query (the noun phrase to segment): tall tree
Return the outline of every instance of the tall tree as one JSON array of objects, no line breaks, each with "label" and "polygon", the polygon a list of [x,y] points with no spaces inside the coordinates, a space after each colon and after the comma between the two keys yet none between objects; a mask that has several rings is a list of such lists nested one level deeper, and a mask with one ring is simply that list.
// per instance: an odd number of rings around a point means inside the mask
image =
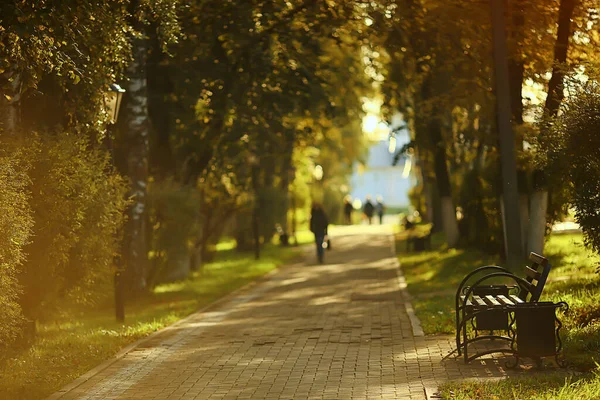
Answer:
[{"label": "tall tree", "polygon": [[506,41],[505,22],[504,16],[505,12],[503,0],[490,0],[494,44],[495,76],[495,86],[497,109],[498,130],[500,146],[501,174],[503,183],[502,187],[503,201],[503,218],[505,226],[505,243],[507,259],[514,264],[520,262],[523,254],[521,234],[520,211],[516,169],[515,139],[510,120],[512,111],[510,101],[508,61],[508,54]]},{"label": "tall tree", "polygon": [[121,141],[124,160],[121,164],[121,172],[130,179],[130,191],[128,196],[131,200],[123,241],[123,256],[126,281],[132,294],[147,290],[148,240],[147,236],[147,192],[149,173],[150,141],[150,119],[148,111],[148,89],[147,66],[149,47],[149,34],[151,25],[159,32],[158,39],[164,43],[163,50],[168,43],[175,41],[178,31],[176,17],[177,3],[163,0],[132,0],[129,4],[129,38],[131,45],[132,56],[126,70],[127,79],[125,85],[127,96],[124,103],[125,113],[124,136]]},{"label": "tall tree", "polygon": [[146,26],[140,19],[139,1],[131,1],[130,6],[132,32],[130,34],[132,53],[132,59],[126,69],[127,81],[125,85],[127,92],[127,98],[125,102],[125,109],[126,125],[125,129],[127,154],[125,175],[129,177],[131,186],[129,196],[132,200],[128,213],[128,220],[124,236],[123,256],[127,267],[127,278],[130,289],[134,292],[144,291],[146,287],[147,256],[146,224],[148,169],[150,127],[148,111],[148,96],[146,68],[148,45]]},{"label": "tall tree", "polygon": [[[577,0],[561,0],[558,13],[558,27],[554,50],[552,73],[548,86],[547,96],[543,112],[540,134],[546,135],[552,121],[556,116],[564,96],[563,92],[564,88],[563,84],[567,68],[566,64],[569,46],[569,41],[572,35],[571,23]],[[543,171],[537,170],[533,173],[534,192],[531,197],[529,234],[527,242],[529,251],[542,254],[544,247],[544,238],[546,231],[549,195],[547,187],[547,180]]]}]

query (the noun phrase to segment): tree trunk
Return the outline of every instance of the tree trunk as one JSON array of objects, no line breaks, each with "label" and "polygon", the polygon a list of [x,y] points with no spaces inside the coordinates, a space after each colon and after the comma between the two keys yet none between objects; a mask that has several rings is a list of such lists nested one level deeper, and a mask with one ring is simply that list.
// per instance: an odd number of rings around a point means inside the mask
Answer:
[{"label": "tree trunk", "polygon": [[133,59],[127,69],[128,82],[126,86],[128,97],[126,104],[126,110],[127,120],[126,124],[127,146],[127,174],[131,181],[130,197],[133,199],[129,209],[129,217],[124,238],[125,242],[125,255],[130,291],[134,293],[146,290],[147,249],[146,236],[146,216],[149,148],[149,125],[146,68],[147,43],[145,38],[133,38],[132,44]]},{"label": "tree trunk", "polygon": [[280,189],[283,195],[282,198],[282,206],[280,218],[280,222],[281,228],[284,233],[289,235],[288,226],[288,213],[290,206],[290,190],[289,192],[290,178],[289,171],[291,167],[291,157],[288,157],[286,153],[282,159],[281,170],[281,180]]},{"label": "tree trunk", "polygon": [[20,71],[15,67],[14,67],[0,75],[1,76],[0,85],[4,89],[0,94],[0,131],[5,134],[12,135],[16,134],[19,130],[21,119],[20,106],[22,87],[22,80]]},{"label": "tree trunk", "polygon": [[547,117],[554,117],[557,113],[564,96],[563,90],[564,86],[565,69],[563,64],[566,62],[568,53],[569,41],[571,34],[571,19],[573,15],[576,0],[561,0],[559,10],[557,39],[556,40],[554,50],[554,63],[552,75],[549,84],[547,97],[544,110]]},{"label": "tree trunk", "polygon": [[527,172],[524,170],[519,170],[517,174],[518,185],[519,191],[519,206],[521,229],[522,248],[525,252],[527,248],[527,243],[529,227],[529,185],[527,177]]},{"label": "tree trunk", "polygon": [[[518,128],[524,124],[524,120],[523,116],[524,110],[522,92],[525,68],[521,49],[525,24],[525,14],[523,8],[523,0],[516,0],[511,3],[512,9],[512,48],[510,48],[509,69],[512,123]],[[528,228],[529,220],[529,202],[527,182],[527,175],[525,171],[520,170],[517,175],[519,191],[519,202],[522,249],[527,249]],[[523,136],[517,136],[517,150],[523,148]]]},{"label": "tree trunk", "polygon": [[522,90],[525,70],[521,47],[523,33],[525,26],[525,17],[523,7],[523,0],[515,0],[510,4],[512,7],[512,41],[513,45],[510,50],[509,67],[510,90],[511,98],[511,110],[513,119],[513,123],[519,126],[524,123],[523,117],[524,109],[522,94]]},{"label": "tree trunk", "polygon": [[[557,39],[556,39],[554,51],[554,63],[553,70],[548,89],[548,94],[544,109],[544,118],[541,134],[545,134],[545,130],[549,129],[548,123],[557,115],[561,103],[564,97],[563,89],[565,73],[564,63],[566,62],[568,53],[569,39],[571,35],[571,19],[573,15],[576,0],[561,0],[559,10]],[[549,207],[548,203],[549,195],[545,185],[537,183],[535,191],[532,196],[530,208],[530,212],[531,224],[529,228],[528,243],[528,250],[543,254],[545,229],[546,225],[546,213]],[[543,171],[535,171],[533,175],[538,175],[541,180],[545,180]],[[540,216],[542,210],[544,214]]]},{"label": "tree trunk", "polygon": [[452,197],[451,188],[447,164],[446,150],[444,144],[441,128],[441,123],[435,109],[429,124],[430,137],[434,146],[434,168],[438,190],[441,202],[441,212],[442,226],[446,236],[446,240],[449,247],[454,247],[458,244],[459,236],[459,232],[455,209]]},{"label": "tree trunk", "polygon": [[150,157],[151,163],[149,167],[153,177],[159,179],[176,175],[175,158],[170,140],[171,134],[173,103],[169,99],[174,90],[169,67],[165,65],[165,59],[169,57],[162,52],[155,26],[153,29],[149,43],[151,47],[147,62],[148,96],[148,111],[153,130],[153,139],[151,143]]},{"label": "tree trunk", "polygon": [[541,255],[544,249],[544,239],[546,227],[546,216],[548,200],[548,191],[536,191],[531,195],[530,216],[529,233],[527,242],[528,244],[528,252],[534,252]]},{"label": "tree trunk", "polygon": [[253,243],[252,216],[252,212],[244,210],[245,211],[239,211],[235,216],[234,232],[234,236],[236,241],[236,251],[243,252],[254,250]]},{"label": "tree trunk", "polygon": [[259,165],[252,165],[252,185],[255,199],[252,210],[252,226],[253,242],[255,259],[257,260],[260,259],[260,195],[258,189],[259,169]]},{"label": "tree trunk", "polygon": [[506,40],[504,0],[490,0],[492,13],[492,24],[496,81],[495,88],[497,107],[497,122],[500,146],[500,155],[504,208],[504,217],[507,260],[513,265],[521,261],[523,253],[521,235],[521,228],[519,210],[519,196],[517,182],[515,140],[511,124],[511,104],[509,85],[509,75],[507,61],[508,57]]},{"label": "tree trunk", "polygon": [[459,231],[456,216],[456,210],[451,196],[442,196],[441,199],[441,203],[442,221],[446,238],[447,243],[449,247],[454,247],[458,244],[459,236]]},{"label": "tree trunk", "polygon": [[428,175],[427,165],[419,153],[417,148],[417,153],[414,157],[414,160],[419,172],[421,183],[423,188],[424,206],[425,210],[421,216],[423,222],[430,223],[434,223],[433,187],[432,181]]},{"label": "tree trunk", "polygon": [[529,200],[529,195],[525,193],[521,193],[519,199],[519,204],[521,223],[521,228],[522,248],[527,250],[528,246],[529,228],[530,223]]},{"label": "tree trunk", "polygon": [[423,193],[425,205],[425,215],[422,216],[424,222],[430,223],[434,223],[434,213],[433,196],[432,183],[430,179],[426,177],[423,177]]}]

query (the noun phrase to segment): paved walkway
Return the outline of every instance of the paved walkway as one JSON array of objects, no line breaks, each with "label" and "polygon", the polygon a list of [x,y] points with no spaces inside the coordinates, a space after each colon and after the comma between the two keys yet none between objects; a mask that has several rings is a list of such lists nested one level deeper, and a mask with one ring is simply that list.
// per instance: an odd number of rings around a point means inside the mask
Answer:
[{"label": "paved walkway", "polygon": [[434,389],[445,380],[505,375],[498,363],[489,359],[467,366],[456,360],[440,361],[452,349],[452,338],[415,336],[419,330],[407,312],[407,295],[403,290],[397,262],[392,252],[392,242],[389,227],[361,226],[339,231],[333,238],[333,250],[326,253],[326,265],[315,265],[312,247],[306,251],[304,262],[282,268],[268,280],[240,293],[208,312],[197,313],[175,327],[143,343],[106,368],[56,394],[55,399],[207,399],[218,398],[289,399],[323,398],[330,399],[425,399],[425,387]]}]

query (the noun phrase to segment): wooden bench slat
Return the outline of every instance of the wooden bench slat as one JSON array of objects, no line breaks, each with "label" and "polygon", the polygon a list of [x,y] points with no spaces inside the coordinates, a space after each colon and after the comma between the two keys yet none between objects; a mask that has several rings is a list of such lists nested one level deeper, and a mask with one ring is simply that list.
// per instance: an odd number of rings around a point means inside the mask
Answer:
[{"label": "wooden bench slat", "polygon": [[532,252],[531,252],[529,256],[529,259],[533,262],[540,265],[544,266],[548,263],[548,259],[536,253]]},{"label": "wooden bench slat", "polygon": [[525,272],[527,276],[533,279],[538,280],[540,279],[541,275],[541,273],[527,266],[525,268]]},{"label": "wooden bench slat", "polygon": [[516,295],[510,295],[510,299],[516,304],[524,303],[525,302]]},{"label": "wooden bench slat", "polygon": [[473,297],[474,302],[477,303],[478,306],[487,306],[486,302],[480,297],[475,295]]},{"label": "wooden bench slat", "polygon": [[470,299],[467,299],[465,295],[461,295],[460,298],[462,303],[467,306],[470,307],[472,306],[472,303]]},{"label": "wooden bench slat", "polygon": [[493,306],[501,306],[501,303],[496,300],[497,299],[493,297],[495,296],[490,295],[486,295],[485,298],[485,300]]},{"label": "wooden bench slat", "polygon": [[505,296],[503,295],[498,295],[497,298],[499,300],[505,305],[512,306],[515,304]]}]

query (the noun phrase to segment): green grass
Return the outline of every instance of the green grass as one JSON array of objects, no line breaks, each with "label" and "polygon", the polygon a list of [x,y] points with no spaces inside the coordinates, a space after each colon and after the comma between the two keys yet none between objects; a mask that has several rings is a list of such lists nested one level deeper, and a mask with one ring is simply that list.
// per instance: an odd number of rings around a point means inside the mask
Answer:
[{"label": "green grass", "polygon": [[587,376],[573,377],[566,377],[561,374],[536,375],[535,377],[526,377],[515,379],[508,379],[484,384],[472,382],[466,383],[449,383],[440,388],[440,392],[444,399],[469,400],[521,400],[525,399],[544,400],[595,400],[600,398],[600,374],[595,371]]},{"label": "green grass", "polygon": [[[600,379],[595,369],[596,364],[600,359],[600,277],[595,271],[600,259],[584,248],[581,234],[552,235],[546,244],[545,253],[553,266],[541,300],[566,301],[570,307],[570,311],[560,317],[565,326],[562,332],[565,356],[571,367],[584,373],[579,379],[565,380],[564,375],[550,375],[542,377],[515,379],[493,383],[450,383],[443,388],[445,398],[468,399],[519,399],[532,398],[541,399],[600,398]],[[434,235],[432,250],[416,253],[406,253],[405,234],[401,232],[397,235],[398,254],[408,285],[408,290],[414,298],[413,305],[426,334],[455,334],[454,320],[455,316],[454,303],[455,290],[464,276],[473,269],[485,265],[498,265],[499,259],[473,249],[448,249],[442,246],[442,236]]]},{"label": "green grass", "polygon": [[[3,354],[0,366],[0,399],[42,399],[97,365],[113,356],[123,347],[160,329],[169,325],[267,273],[297,256],[298,250],[292,247],[282,248],[273,245],[265,246],[260,261],[255,261],[251,254],[241,254],[236,252],[226,240],[219,246],[215,262],[205,265],[204,270],[183,281],[160,285],[150,294],[126,306],[126,321],[123,325],[115,322],[112,303],[107,302],[105,306],[83,308],[70,305],[60,310],[38,325],[38,334],[31,346],[21,349],[13,349],[10,354]],[[309,234],[303,232],[298,235],[299,243],[306,243],[312,239]],[[112,296],[112,289],[106,287],[108,297]]]}]

